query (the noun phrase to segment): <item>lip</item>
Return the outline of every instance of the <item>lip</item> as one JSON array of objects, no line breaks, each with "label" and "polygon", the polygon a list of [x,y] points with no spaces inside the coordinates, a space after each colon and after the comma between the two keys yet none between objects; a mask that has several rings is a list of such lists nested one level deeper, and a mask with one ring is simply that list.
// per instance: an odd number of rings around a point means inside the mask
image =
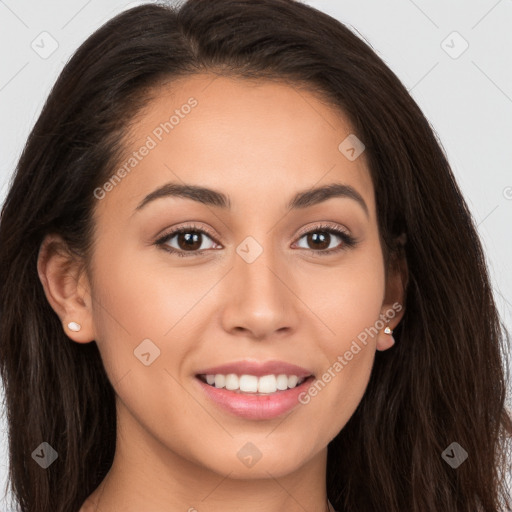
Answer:
[{"label": "lip", "polygon": [[241,361],[237,361],[213,367],[206,368],[196,372],[196,375],[219,374],[235,374],[239,375],[247,374],[259,377],[272,374],[277,375],[281,374],[292,375],[296,375],[299,379],[313,375],[312,371],[300,366],[281,361],[273,360],[262,362],[254,360],[245,360]]},{"label": "lip", "polygon": [[269,420],[280,416],[292,410],[300,404],[299,397],[311,384],[316,379],[312,375],[298,386],[284,391],[277,391],[276,393],[263,395],[249,394],[242,393],[212,386],[202,381],[196,376],[194,379],[198,384],[202,390],[214,403],[225,411],[240,417],[251,420]]}]

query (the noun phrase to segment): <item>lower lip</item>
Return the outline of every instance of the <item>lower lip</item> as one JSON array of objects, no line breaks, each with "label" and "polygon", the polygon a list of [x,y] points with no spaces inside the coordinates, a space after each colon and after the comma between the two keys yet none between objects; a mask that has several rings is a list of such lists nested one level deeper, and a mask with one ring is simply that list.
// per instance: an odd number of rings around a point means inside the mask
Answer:
[{"label": "lower lip", "polygon": [[206,383],[197,377],[195,379],[210,399],[225,410],[240,417],[252,420],[263,420],[272,419],[290,411],[299,404],[299,395],[306,390],[313,381],[314,377],[310,376],[298,386],[284,391],[278,391],[272,394],[260,395],[231,391],[224,388],[217,388]]}]

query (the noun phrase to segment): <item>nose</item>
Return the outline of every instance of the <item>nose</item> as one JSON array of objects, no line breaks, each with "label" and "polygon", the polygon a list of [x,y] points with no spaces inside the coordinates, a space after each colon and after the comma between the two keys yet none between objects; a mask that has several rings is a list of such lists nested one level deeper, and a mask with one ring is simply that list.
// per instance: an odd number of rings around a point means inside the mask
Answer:
[{"label": "nose", "polygon": [[243,246],[250,249],[246,252],[264,249],[252,262],[241,250],[242,257],[237,253],[234,258],[234,265],[225,283],[225,300],[222,306],[221,316],[223,328],[230,334],[254,338],[260,340],[278,336],[289,335],[297,329],[300,313],[301,302],[294,292],[294,282],[292,274],[285,264],[283,256],[261,245],[261,249],[250,245]]}]

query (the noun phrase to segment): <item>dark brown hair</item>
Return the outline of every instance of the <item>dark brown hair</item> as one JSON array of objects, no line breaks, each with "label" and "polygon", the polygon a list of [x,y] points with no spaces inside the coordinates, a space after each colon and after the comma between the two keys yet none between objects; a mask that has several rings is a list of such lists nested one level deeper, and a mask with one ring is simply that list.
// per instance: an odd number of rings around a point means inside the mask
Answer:
[{"label": "dark brown hair", "polygon": [[[512,431],[512,421],[505,408],[507,336],[494,303],[483,251],[475,225],[432,127],[396,76],[367,44],[341,23],[314,8],[292,0],[190,0],[178,8],[162,5],[143,5],[116,16],[87,39],[63,69],[27,141],[3,208],[0,227],[0,371],[4,383],[9,434],[9,474],[12,491],[22,512],[75,512],[104,478],[113,460],[116,442],[115,394],[107,377],[95,341],[86,345],[70,342],[59,319],[47,301],[35,267],[41,242],[48,233],[59,233],[74,252],[86,259],[93,247],[94,189],[110,178],[123,147],[123,137],[159,83],[205,71],[240,78],[277,79],[311,88],[343,112],[366,147],[365,153],[376,193],[378,223],[385,255],[395,254],[395,236],[406,232],[407,241],[402,253],[407,260],[408,279],[404,318],[395,331],[396,346],[377,355],[365,395],[348,423],[328,446],[327,489],[329,498],[338,511],[435,512],[497,512],[511,506],[504,483],[508,440]],[[31,459],[31,452],[45,440],[60,454],[58,460],[44,471]],[[468,451],[468,459],[455,470],[440,455],[454,441]]]}]

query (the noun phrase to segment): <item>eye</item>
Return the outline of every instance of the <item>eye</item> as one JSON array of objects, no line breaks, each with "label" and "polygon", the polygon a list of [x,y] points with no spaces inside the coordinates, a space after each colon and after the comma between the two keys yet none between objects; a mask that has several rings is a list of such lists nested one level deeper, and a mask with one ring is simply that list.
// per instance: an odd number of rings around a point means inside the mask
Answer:
[{"label": "eye", "polygon": [[[315,254],[324,255],[330,255],[349,248],[355,246],[357,242],[354,238],[345,231],[340,228],[327,225],[319,225],[302,235],[299,240],[306,238],[306,245],[314,246],[312,250]],[[342,243],[332,247],[330,242],[333,242],[333,235],[342,241]],[[310,247],[302,247],[299,245],[300,248],[310,249]]]},{"label": "eye", "polygon": [[[193,225],[181,227],[166,234],[160,238],[154,243],[160,246],[165,250],[171,253],[176,254],[181,257],[193,256],[201,255],[203,250],[208,249],[208,247],[204,247],[203,242],[204,237],[212,239],[212,236],[208,232]],[[176,238],[175,242],[178,246],[176,247],[170,244]]]}]

